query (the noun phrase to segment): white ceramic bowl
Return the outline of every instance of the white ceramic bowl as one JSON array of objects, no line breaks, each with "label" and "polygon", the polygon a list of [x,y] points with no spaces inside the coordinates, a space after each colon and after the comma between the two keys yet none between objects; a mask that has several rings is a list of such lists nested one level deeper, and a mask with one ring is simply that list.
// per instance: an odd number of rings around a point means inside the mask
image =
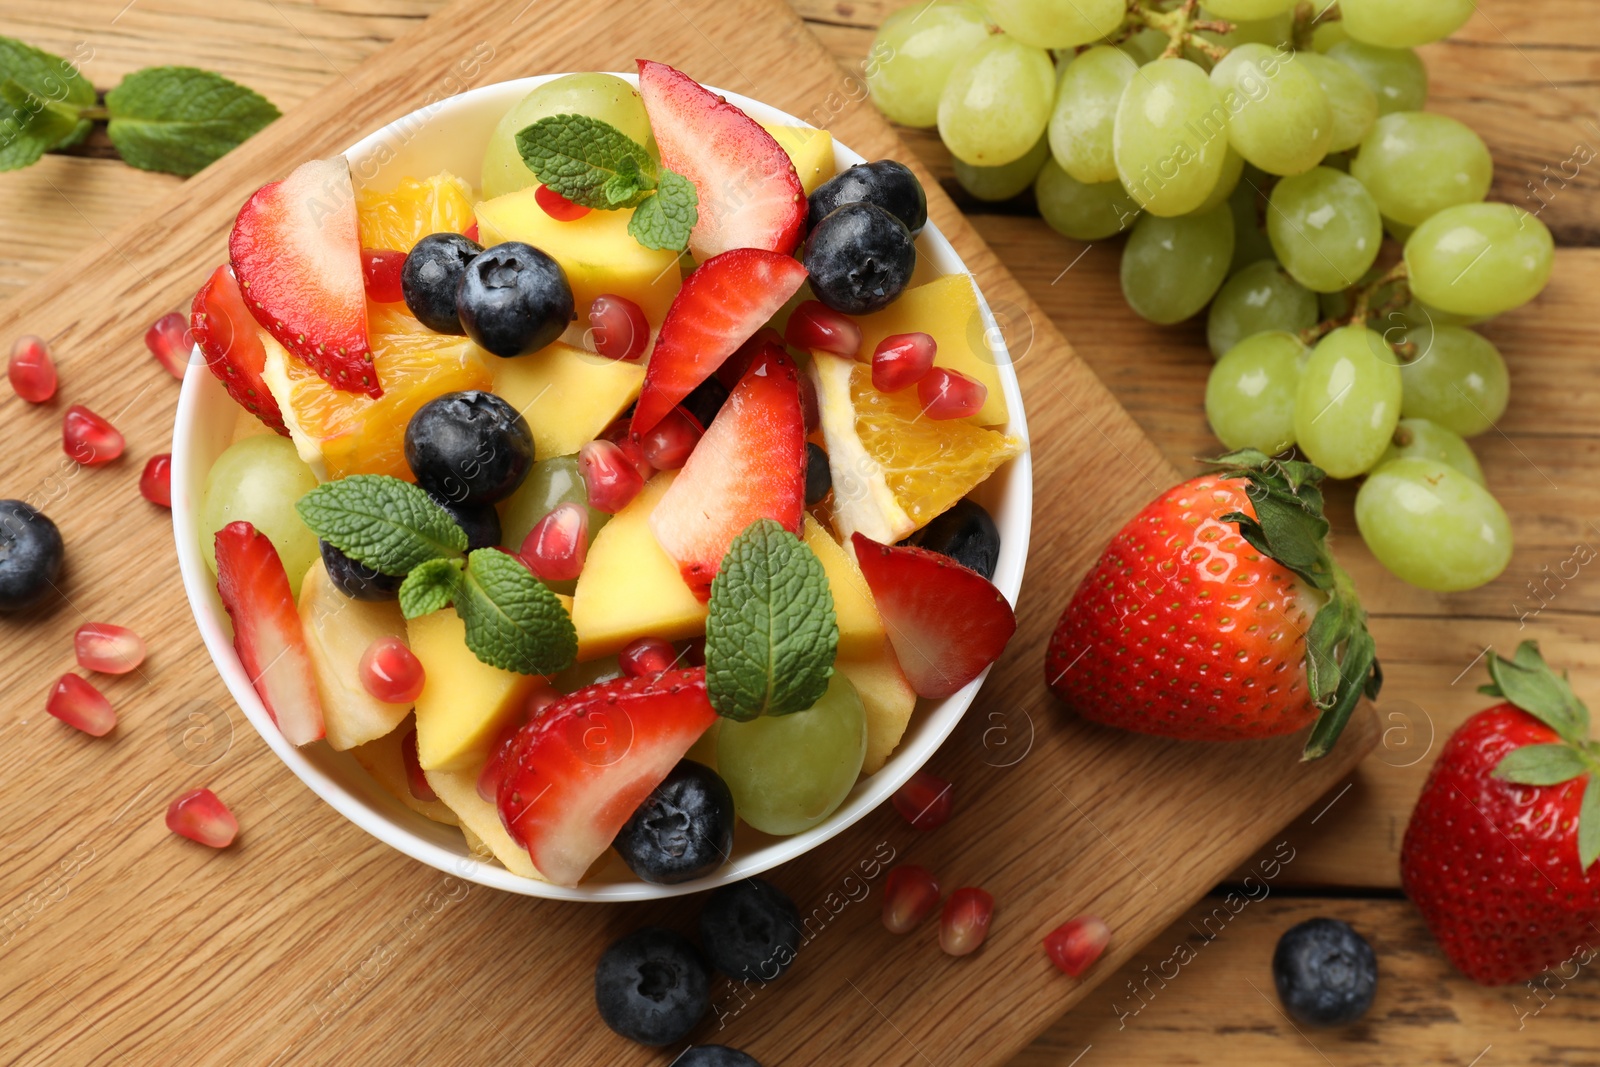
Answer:
[{"label": "white ceramic bowl", "polygon": [[[482,885],[533,896],[584,901],[615,901],[659,898],[709,889],[790,861],[844,830],[891,795],[920,767],[955,727],[985,679],[983,675],[943,702],[923,702],[894,755],[879,772],[858,782],[841,808],[811,831],[784,838],[764,837],[741,825],[731,862],[709,877],[677,886],[656,886],[634,879],[621,864],[607,864],[596,879],[570,889],[522,877],[470,853],[459,832],[413,813],[388,794],[351,757],[320,742],[299,749],[285,741],[271,721],[232,647],[231,628],[199,546],[197,517],[207,471],[232,438],[238,410],[200,360],[194,360],[183,381],[173,440],[173,515],[180,570],[199,630],[227,687],[255,729],[290,770],[345,817],[408,856]],[[420,177],[447,170],[476,185],[488,135],[505,112],[536,86],[559,75],[546,75],[486,86],[425,107],[349,147],[345,152],[358,186],[391,188],[405,177]],[[1032,484],[1030,458],[1026,453],[1000,470],[975,495],[994,515],[1003,542],[994,582],[1014,604],[1021,584],[1030,533]],[[918,275],[934,276],[966,272],[963,261],[931,222],[916,241],[922,257]],[[1010,432],[1026,439],[1022,399],[1004,347],[995,352],[1011,414]],[[775,108],[730,92],[715,89],[759,121],[797,126],[805,123]],[[864,161],[863,157],[836,142],[835,159],[839,169]],[[990,338],[1001,336],[986,302],[981,308]]]}]

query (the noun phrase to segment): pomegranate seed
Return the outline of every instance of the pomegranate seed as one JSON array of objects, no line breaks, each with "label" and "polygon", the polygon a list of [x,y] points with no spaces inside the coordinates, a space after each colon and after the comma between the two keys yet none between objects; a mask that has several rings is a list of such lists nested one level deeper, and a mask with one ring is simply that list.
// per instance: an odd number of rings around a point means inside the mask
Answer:
[{"label": "pomegranate seed", "polygon": [[680,406],[671,410],[648,432],[639,440],[643,458],[654,470],[676,470],[683,467],[704,433],[704,429],[695,418]]},{"label": "pomegranate seed", "polygon": [[66,412],[63,425],[64,451],[73,459],[86,466],[100,466],[118,459],[125,451],[125,439],[109,422],[82,405],[72,405]]},{"label": "pomegranate seed", "polygon": [[706,665],[705,654],[705,637],[690,638],[686,643],[685,652],[685,662],[692,667],[702,667]]},{"label": "pomegranate seed", "polygon": [[401,277],[407,257],[405,252],[383,249],[362,249],[363,276],[367,295],[372,301],[379,303],[397,303],[404,300]]},{"label": "pomegranate seed", "polygon": [[26,335],[17,339],[12,348],[7,369],[8,378],[15,393],[25,401],[36,404],[48,401],[57,391],[58,376],[47,346],[43,339],[33,335]]},{"label": "pomegranate seed", "polygon": [[182,795],[172,801],[166,815],[166,825],[172,832],[212,848],[226,848],[234,841],[239,829],[237,819],[222,801],[209,789],[201,788]]},{"label": "pomegranate seed", "polygon": [[592,342],[597,353],[608,358],[627,361],[637,360],[649,345],[650,329],[645,314],[637,303],[627,298],[610,294],[601,294],[592,302],[589,313]]},{"label": "pomegranate seed", "polygon": [[462,234],[470,240],[477,242],[479,238],[479,227],[477,222],[475,219]]},{"label": "pomegranate seed", "polygon": [[943,368],[934,368],[918,384],[918,398],[924,412],[932,420],[946,420],[970,417],[977,414],[983,407],[988,389],[981,383],[963,374]]},{"label": "pomegranate seed", "polygon": [[492,803],[496,802],[499,783],[503,773],[504,761],[517,734],[523,726],[532,721],[546,709],[559,701],[561,695],[549,687],[536,690],[528,699],[521,714],[506,725],[492,744],[486,762],[480,773],[477,784],[477,792],[483,800]]},{"label": "pomegranate seed", "polygon": [[926,333],[915,332],[888,336],[876,346],[872,358],[872,381],[875,388],[884,393],[895,392],[921,382],[933,368],[937,347],[935,339]]},{"label": "pomegranate seed", "polygon": [[1081,916],[1064,923],[1045,937],[1044,944],[1049,958],[1063,972],[1073,977],[1080,977],[1103,953],[1109,941],[1109,929],[1103,921],[1094,916]]},{"label": "pomegranate seed", "polygon": [[117,625],[102,623],[89,623],[80,627],[75,634],[74,643],[78,664],[86,670],[108,674],[125,674],[134,670],[144,661],[147,649],[145,641],[134,631]]},{"label": "pomegranate seed", "polygon": [[171,508],[171,454],[163,453],[151,457],[147,462],[140,479],[140,492],[148,501],[163,507]]},{"label": "pomegranate seed", "polygon": [[117,718],[111,704],[93,684],[77,675],[65,674],[57,683],[47,703],[47,712],[78,730],[96,737],[103,736],[115,727]]},{"label": "pomegranate seed", "polygon": [[420,766],[418,751],[417,731],[412,727],[402,739],[402,755],[409,791],[415,799],[425,802],[437,802],[438,797]]},{"label": "pomegranate seed", "polygon": [[628,504],[643,488],[644,480],[637,467],[617,443],[605,440],[595,440],[583,446],[579,454],[580,470],[587,489],[590,507],[614,515]]},{"label": "pomegranate seed", "polygon": [[826,352],[853,358],[861,347],[862,333],[855,321],[815,300],[807,300],[798,305],[791,314],[784,332],[785,341],[796,348]]},{"label": "pomegranate seed", "polygon": [[953,788],[950,782],[928,772],[919,770],[891,798],[892,804],[913,828],[929,832],[949,821],[953,806]]},{"label": "pomegranate seed", "polygon": [[580,576],[585,562],[588,543],[588,509],[576,503],[568,502],[557,506],[537,523],[522,542],[519,556],[534,575],[544,581],[572,581]]},{"label": "pomegranate seed", "polygon": [[964,887],[954,891],[946,901],[941,915],[939,940],[941,949],[951,956],[965,956],[977,950],[986,938],[993,915],[994,903],[992,895],[981,888]]},{"label": "pomegranate seed", "polygon": [[938,908],[940,901],[940,887],[935,877],[923,867],[907,864],[890,869],[885,881],[882,914],[883,925],[893,934],[906,934],[919,925]]},{"label": "pomegranate seed", "polygon": [[425,672],[420,661],[404,642],[396,636],[384,636],[373,641],[364,652],[359,664],[359,673],[364,689],[376,699],[391,704],[412,704],[424,688]]},{"label": "pomegranate seed", "polygon": [[546,214],[557,221],[566,222],[576,221],[589,214],[591,209],[572,202],[548,186],[539,185],[534,193],[536,201]]},{"label": "pomegranate seed", "polygon": [[194,343],[187,317],[179,312],[170,312],[158,319],[147,331],[144,339],[147,346],[158,362],[175,378],[182,379],[194,350]]},{"label": "pomegranate seed", "polygon": [[631,434],[631,415],[620,418],[612,423],[601,433],[600,438],[616,444],[638,471],[641,477],[647,481],[654,475],[655,470],[644,457],[643,447],[639,440]]},{"label": "pomegranate seed", "polygon": [[625,675],[636,678],[659,674],[673,668],[678,660],[677,650],[669,643],[658,638],[646,637],[635,640],[619,652],[619,665]]}]

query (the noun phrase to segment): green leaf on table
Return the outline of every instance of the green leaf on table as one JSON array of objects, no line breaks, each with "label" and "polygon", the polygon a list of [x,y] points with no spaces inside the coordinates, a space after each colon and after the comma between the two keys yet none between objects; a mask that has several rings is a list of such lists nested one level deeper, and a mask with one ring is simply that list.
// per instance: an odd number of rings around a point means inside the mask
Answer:
[{"label": "green leaf on table", "polygon": [[519,131],[515,139],[520,156],[540,182],[573,203],[593,209],[612,210],[636,206],[656,185],[656,165],[646,149],[609,124],[583,115],[565,114],[546,117]]},{"label": "green leaf on table", "polygon": [[628,227],[629,232],[641,245],[652,249],[681,251],[687,247],[690,233],[698,219],[698,198],[696,189],[690,181],[672,171],[662,168],[657,192],[636,206]]},{"label": "green leaf on table", "polygon": [[49,151],[73,142],[88,132],[91,123],[80,118],[81,112],[76,106],[46,102],[32,93],[14,78],[6,78],[0,85],[0,171],[16,170],[31,165]]},{"label": "green leaf on table", "polygon": [[110,118],[108,135],[126,163],[139,168],[187,176],[196,173],[279,117],[279,110],[261,95],[220,75],[191,67],[172,66],[151,68],[132,73],[105,96]]},{"label": "green leaf on table", "polygon": [[576,658],[577,640],[573,623],[557,596],[514,557],[498,549],[484,548],[471,553],[453,603],[464,624],[466,644],[481,661],[494,667],[528,675],[549,675],[569,667]]},{"label": "green leaf on table", "polygon": [[467,535],[450,515],[417,486],[386,475],[357,475],[320,485],[301,498],[296,507],[302,519],[315,534],[357,562],[386,575],[403,576],[430,560],[458,558],[467,551]]},{"label": "green leaf on table", "polygon": [[78,110],[95,106],[97,97],[95,89],[80,73],[76,63],[7,37],[0,37],[0,80],[14,80],[30,93],[47,103],[64,105]]}]

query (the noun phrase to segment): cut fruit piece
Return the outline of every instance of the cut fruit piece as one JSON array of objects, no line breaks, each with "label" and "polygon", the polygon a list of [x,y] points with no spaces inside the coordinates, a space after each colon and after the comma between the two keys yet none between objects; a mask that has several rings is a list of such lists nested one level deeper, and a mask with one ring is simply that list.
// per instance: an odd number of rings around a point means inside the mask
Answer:
[{"label": "cut fruit piece", "polygon": [[552,706],[519,733],[507,760],[497,799],[500,816],[511,837],[526,848],[538,870],[554,884],[574,886],[607,849],[630,816],[717,718],[706,695],[704,667],[641,678],[620,679],[582,689]]},{"label": "cut fruit piece", "polygon": [[941,699],[955,694],[997,659],[1017,628],[1012,606],[994,585],[980,575],[937,553],[909,546],[885,546],[859,533],[852,537],[857,558],[883,617],[896,659],[918,696]]},{"label": "cut fruit piece", "polygon": [[320,558],[302,580],[299,610],[309,655],[323,709],[327,739],[331,747],[342,752],[392,732],[409,713],[409,706],[385,703],[372,696],[362,684],[359,667],[363,655],[372,643],[382,637],[405,637],[407,625],[396,601],[358,601],[342,595],[333,584]]},{"label": "cut fruit piece", "polygon": [[760,123],[791,159],[802,186],[802,190],[807,196],[836,173],[833,139],[829,132],[808,126],[783,126]]},{"label": "cut fruit piece", "polygon": [[596,438],[637,398],[646,373],[641,365],[600,357],[558,341],[531,355],[495,361],[493,390],[522,414],[533,431],[536,461],[577,453],[582,446]]},{"label": "cut fruit piece", "polygon": [[408,252],[426,235],[444,232],[464,233],[474,220],[472,191],[463,180],[446,171],[425,179],[403,178],[393,191],[382,193],[363,188],[357,194],[358,229],[362,248]]},{"label": "cut fruit piece", "polygon": [[925,418],[913,390],[885,394],[872,387],[870,364],[820,357],[812,362],[834,493],[834,527],[842,540],[859,531],[882,543],[896,543],[946,511],[1004,463],[1024,451],[1021,440],[962,420],[937,421]]},{"label": "cut fruit piece", "polygon": [[405,737],[415,731],[414,719],[408,714],[396,728],[386,735],[349,750],[350,754],[373,778],[384,790],[408,808],[435,822],[455,826],[459,823],[455,813],[440,801],[425,801],[417,799],[409,788],[402,752],[402,744]]},{"label": "cut fruit piece", "polygon": [[514,673],[486,665],[465,644],[465,625],[451,608],[408,621],[408,645],[424,666],[426,680],[415,706],[419,761],[424,770],[464,771],[472,768],[474,776],[486,759],[490,745],[510,719],[521,711],[530,693],[543,682],[539,677]]},{"label": "cut fruit piece", "polygon": [[[809,514],[804,517],[803,539],[818,558],[829,581],[839,633],[837,649],[840,658],[872,656],[884,646],[885,630],[870,590],[851,552],[836,542]],[[872,749],[869,741],[869,762]]]},{"label": "cut fruit piece", "polygon": [[510,871],[523,877],[545,880],[531,861],[528,852],[511,838],[502,823],[496,804],[485,800],[478,793],[477,780],[481,765],[463,770],[449,771],[434,770],[424,771],[427,781],[439,798],[456,816],[471,848],[474,841]]},{"label": "cut fruit piece", "polygon": [[168,829],[177,834],[212,848],[225,848],[232,844],[238,833],[239,827],[236,817],[211,789],[201,788],[175,798],[169,805],[165,820]]},{"label": "cut fruit piece", "polygon": [[284,436],[289,435],[283,416],[263,377],[266,357],[260,338],[258,325],[246,305],[231,266],[226,263],[218,268],[196,294],[191,308],[190,331],[205,357],[209,369],[222,383],[233,400],[267,427]]},{"label": "cut fruit piece", "polygon": [[901,669],[889,641],[885,639],[867,655],[847,657],[841,654],[834,667],[852,682],[863,704],[867,731],[867,750],[862,769],[863,774],[873,774],[882,768],[901,740],[915,709],[917,695]]}]

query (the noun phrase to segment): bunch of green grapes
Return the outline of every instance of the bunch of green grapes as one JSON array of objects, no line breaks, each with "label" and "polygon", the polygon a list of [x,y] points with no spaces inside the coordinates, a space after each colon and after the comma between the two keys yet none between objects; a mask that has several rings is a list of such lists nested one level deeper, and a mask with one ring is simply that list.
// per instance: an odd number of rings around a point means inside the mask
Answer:
[{"label": "bunch of green grapes", "polygon": [[[1468,589],[1491,581],[1510,561],[1510,527],[1465,439],[1493,426],[1508,404],[1507,367],[1493,343],[1469,327],[1534,299],[1553,267],[1553,241],[1539,219],[1509,204],[1486,203],[1494,165],[1484,140],[1456,119],[1426,111],[1428,73],[1413,49],[1453,34],[1474,12],[1474,0],[1212,0],[1199,10],[1178,0],[936,0],[903,8],[884,21],[874,48],[873,100],[897,124],[938,128],[964,190],[982,200],[1007,200],[1031,190],[1040,215],[1057,232],[1086,242],[1128,233],[1121,261],[1122,292],[1133,311],[1156,324],[1180,323],[1208,309],[1207,340],[1216,360],[1204,397],[1208,420],[1223,445],[1281,454],[1294,448],[1336,478],[1367,477],[1357,497],[1357,524],[1377,558],[1402,579],[1435,591]],[[1397,264],[1380,263],[1387,234],[1404,247]]]}]

